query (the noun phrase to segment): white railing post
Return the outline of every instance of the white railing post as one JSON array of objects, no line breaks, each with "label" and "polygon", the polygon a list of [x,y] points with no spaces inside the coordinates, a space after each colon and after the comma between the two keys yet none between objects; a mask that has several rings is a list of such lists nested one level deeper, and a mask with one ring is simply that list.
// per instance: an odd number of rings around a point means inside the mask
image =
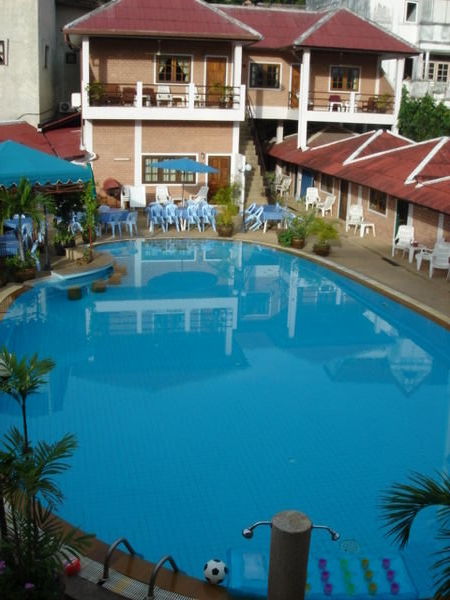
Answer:
[{"label": "white railing post", "polygon": [[190,110],[194,109],[195,89],[194,82],[193,84],[192,82],[188,84],[188,92],[187,105],[189,110]]},{"label": "white railing post", "polygon": [[355,112],[355,108],[356,94],[355,92],[350,92],[350,93],[349,112],[353,113]]},{"label": "white railing post", "polygon": [[136,84],[136,106],[140,108],[143,106],[143,84],[141,81],[137,81]]}]

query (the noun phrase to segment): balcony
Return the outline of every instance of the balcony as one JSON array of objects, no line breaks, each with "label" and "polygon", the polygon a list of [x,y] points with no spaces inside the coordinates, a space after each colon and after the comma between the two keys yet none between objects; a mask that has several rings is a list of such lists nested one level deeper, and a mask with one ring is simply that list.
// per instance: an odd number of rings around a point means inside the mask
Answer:
[{"label": "balcony", "polygon": [[179,120],[228,121],[245,120],[245,86],[198,86],[194,84],[156,85],[139,82],[134,84],[94,82],[90,84],[83,84],[82,101],[83,117],[89,119],[118,119],[127,120],[131,119],[150,120]]}]

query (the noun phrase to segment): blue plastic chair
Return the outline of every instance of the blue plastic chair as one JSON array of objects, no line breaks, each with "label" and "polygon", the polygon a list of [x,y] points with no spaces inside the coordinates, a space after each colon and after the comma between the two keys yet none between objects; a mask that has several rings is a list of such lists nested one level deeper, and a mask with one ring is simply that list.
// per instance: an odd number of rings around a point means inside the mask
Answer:
[{"label": "blue plastic chair", "polygon": [[265,207],[261,206],[248,216],[248,219],[246,223],[246,227],[248,231],[255,231],[263,227],[264,224],[262,218],[264,208]]},{"label": "blue plastic chair", "polygon": [[180,231],[179,213],[178,208],[174,203],[168,203],[164,208],[165,219],[166,231],[167,231],[170,225],[175,225],[177,231]]},{"label": "blue plastic chair", "polygon": [[111,229],[112,237],[115,237],[116,227],[118,230],[121,237],[122,233],[122,220],[123,218],[122,213],[118,212],[112,212],[107,216],[109,217],[106,223],[107,227],[109,226]]},{"label": "blue plastic chair", "polygon": [[186,216],[185,227],[189,231],[191,225],[196,225],[200,233],[202,231],[201,218],[198,209],[199,207],[194,204],[189,204],[186,208]]},{"label": "blue plastic chair", "polygon": [[212,207],[207,203],[203,203],[200,208],[200,212],[202,225],[202,230],[204,231],[206,225],[210,225],[216,233],[216,220],[215,222],[216,209]]},{"label": "blue plastic chair", "polygon": [[130,238],[133,234],[133,230],[134,230],[136,237],[138,233],[137,230],[137,212],[135,211],[130,211],[126,216],[124,223],[128,227]]},{"label": "blue plastic chair", "polygon": [[166,231],[165,213],[162,205],[157,203],[153,203],[149,209],[149,230],[154,233],[155,226],[160,226],[163,231]]}]

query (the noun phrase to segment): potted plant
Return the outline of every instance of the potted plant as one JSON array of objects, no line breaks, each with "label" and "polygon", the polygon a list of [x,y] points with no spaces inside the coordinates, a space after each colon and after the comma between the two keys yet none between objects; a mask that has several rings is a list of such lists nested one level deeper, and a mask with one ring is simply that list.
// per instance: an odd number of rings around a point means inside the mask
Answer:
[{"label": "potted plant", "polygon": [[99,105],[105,93],[105,88],[103,83],[96,81],[87,84],[85,88],[88,94],[89,98],[89,103],[92,105]]},{"label": "potted plant", "polygon": [[218,189],[212,198],[212,203],[219,205],[220,209],[217,215],[216,220],[217,232],[220,237],[230,237],[233,235],[234,225],[234,217],[238,214],[239,210],[236,202],[240,189],[239,183],[233,183]]},{"label": "potted plant", "polygon": [[336,225],[333,221],[326,220],[320,217],[316,217],[311,232],[316,235],[316,241],[313,246],[313,252],[318,255],[323,256],[328,256],[331,250],[330,241],[333,240],[339,239],[339,232]]},{"label": "potted plant", "polygon": [[277,236],[279,244],[284,247],[291,247],[293,238],[293,231],[289,228],[285,229],[283,229],[278,232]]},{"label": "potted plant", "polygon": [[29,250],[25,251],[23,259],[19,255],[7,257],[5,263],[7,269],[12,280],[19,283],[23,283],[23,282],[36,277],[37,267],[36,260],[37,262],[37,257],[31,254]]},{"label": "potted plant", "polygon": [[314,229],[317,218],[313,212],[304,212],[294,218],[289,225],[288,229],[290,229],[292,233],[291,246],[295,248],[300,249],[304,247],[309,236],[310,236]]},{"label": "potted plant", "polygon": [[53,240],[55,251],[58,256],[65,256],[65,249],[75,247],[75,238],[73,234],[68,230],[63,225],[56,230]]}]

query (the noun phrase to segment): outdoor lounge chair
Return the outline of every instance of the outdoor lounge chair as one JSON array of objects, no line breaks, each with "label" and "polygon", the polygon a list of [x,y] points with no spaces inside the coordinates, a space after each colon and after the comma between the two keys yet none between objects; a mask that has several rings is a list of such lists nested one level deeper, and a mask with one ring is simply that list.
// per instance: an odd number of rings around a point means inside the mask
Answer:
[{"label": "outdoor lounge chair", "polygon": [[327,212],[332,213],[332,208],[335,202],[336,198],[335,196],[331,194],[327,194],[324,199],[325,200],[319,200],[316,206],[317,210],[321,212],[322,216],[325,216]]},{"label": "outdoor lounge chair", "polygon": [[319,192],[317,188],[315,187],[309,187],[306,189],[305,202],[305,207],[307,210],[310,206],[311,207],[315,208],[320,199]]},{"label": "outdoor lounge chair", "polygon": [[158,185],[156,186],[155,197],[155,202],[161,204],[167,204],[171,202],[172,200],[168,190],[168,187],[165,185]]}]

